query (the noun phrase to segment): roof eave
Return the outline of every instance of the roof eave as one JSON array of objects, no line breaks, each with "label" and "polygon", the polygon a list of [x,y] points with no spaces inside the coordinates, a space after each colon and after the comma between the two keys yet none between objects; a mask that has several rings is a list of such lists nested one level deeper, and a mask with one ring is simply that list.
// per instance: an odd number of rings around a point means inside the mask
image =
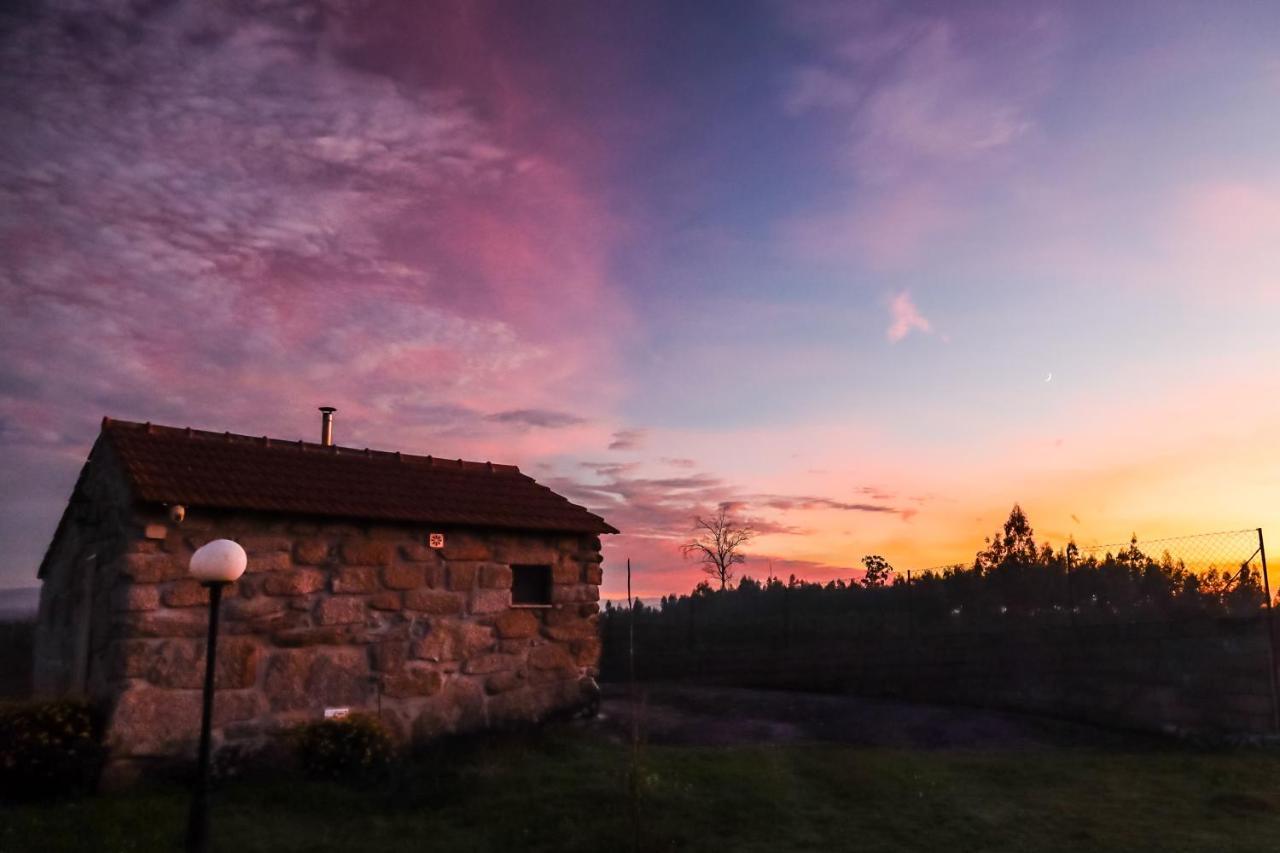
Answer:
[{"label": "roof eave", "polygon": [[179,502],[189,509],[200,509],[224,512],[237,512],[351,521],[378,524],[435,525],[445,528],[481,528],[520,532],[551,534],[599,535],[616,535],[622,532],[599,517],[592,514],[598,523],[591,526],[578,526],[511,524],[496,522],[470,522],[416,517],[316,511],[298,511],[283,509],[184,501],[154,496],[137,498],[134,504],[165,507]]}]

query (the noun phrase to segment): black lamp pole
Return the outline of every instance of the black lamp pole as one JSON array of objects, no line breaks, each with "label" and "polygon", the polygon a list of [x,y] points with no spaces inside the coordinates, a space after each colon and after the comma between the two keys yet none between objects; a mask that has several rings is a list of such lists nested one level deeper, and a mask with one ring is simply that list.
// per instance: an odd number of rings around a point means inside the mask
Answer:
[{"label": "black lamp pole", "polygon": [[217,635],[221,594],[227,582],[204,582],[203,586],[210,590],[210,615],[208,632],[201,732],[199,747],[197,774],[187,825],[186,848],[189,853],[205,853],[208,849],[208,835],[209,825],[208,810],[209,765]]}]

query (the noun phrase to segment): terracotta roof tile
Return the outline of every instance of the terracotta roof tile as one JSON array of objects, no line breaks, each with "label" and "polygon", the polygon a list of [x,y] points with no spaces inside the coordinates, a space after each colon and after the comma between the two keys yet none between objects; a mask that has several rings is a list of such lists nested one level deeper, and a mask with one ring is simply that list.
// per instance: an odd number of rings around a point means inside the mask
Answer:
[{"label": "terracotta roof tile", "polygon": [[425,522],[447,525],[590,533],[618,533],[603,519],[546,488],[512,466],[341,447],[104,419],[101,434],[118,455],[135,496],[145,502],[390,521]]}]

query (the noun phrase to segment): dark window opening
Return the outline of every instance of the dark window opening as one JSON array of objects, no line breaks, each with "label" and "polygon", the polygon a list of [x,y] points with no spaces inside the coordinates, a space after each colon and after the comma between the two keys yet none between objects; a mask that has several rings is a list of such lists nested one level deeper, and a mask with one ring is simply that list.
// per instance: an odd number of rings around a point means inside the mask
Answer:
[{"label": "dark window opening", "polygon": [[551,567],[547,565],[512,565],[512,578],[512,606],[543,606],[551,604]]}]

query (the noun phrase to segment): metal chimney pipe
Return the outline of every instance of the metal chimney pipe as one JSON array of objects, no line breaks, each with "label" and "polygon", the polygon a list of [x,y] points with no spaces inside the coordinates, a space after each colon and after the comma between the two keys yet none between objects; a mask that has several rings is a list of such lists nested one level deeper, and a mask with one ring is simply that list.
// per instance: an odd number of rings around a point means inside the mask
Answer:
[{"label": "metal chimney pipe", "polygon": [[333,415],[337,408],[329,406],[323,406],[318,408],[322,415],[321,444],[325,446],[333,446]]}]

